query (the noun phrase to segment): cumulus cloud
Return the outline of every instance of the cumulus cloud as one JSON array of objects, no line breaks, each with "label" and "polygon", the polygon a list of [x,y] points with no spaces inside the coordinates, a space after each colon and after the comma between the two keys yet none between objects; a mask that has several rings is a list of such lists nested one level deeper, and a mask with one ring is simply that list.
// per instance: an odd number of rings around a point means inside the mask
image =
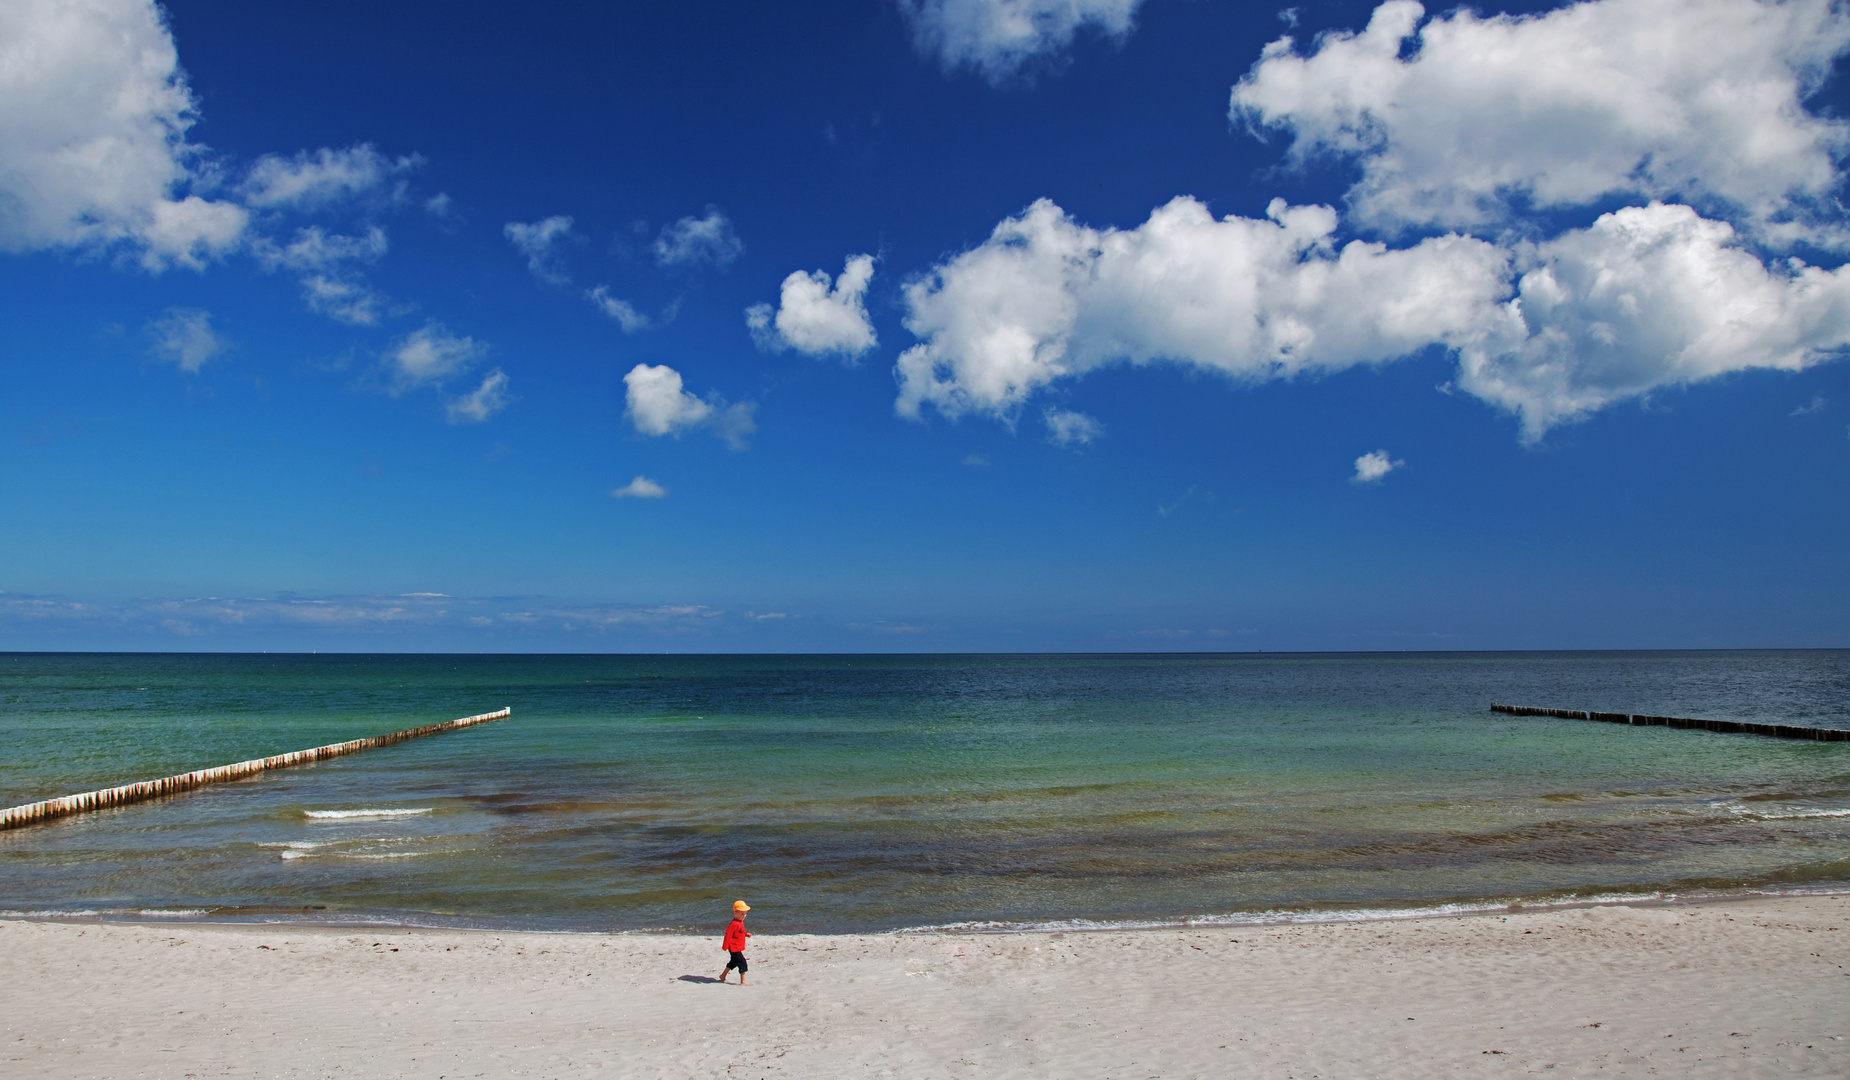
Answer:
[{"label": "cumulus cloud", "polygon": [[1392,459],[1386,450],[1378,450],[1361,455],[1355,460],[1351,482],[1359,485],[1378,483],[1392,471],[1405,465],[1404,461]]},{"label": "cumulus cloud", "polygon": [[1549,241],[1506,248],[1451,234],[1399,249],[1361,241],[1335,246],[1336,213],[1327,208],[1272,205],[1269,219],[1214,218],[1195,200],[1179,197],[1134,230],[1096,230],[1078,224],[1045,199],[1000,224],[989,239],[906,286],[907,327],[923,340],[899,357],[897,412],[916,417],[927,403],[949,418],[976,412],[1010,420],[1035,390],[1110,363],[1175,362],[1254,382],[1390,361],[1434,346],[1458,356],[1457,386],[1521,418],[1524,441],[1620,401],[1749,369],[1799,370],[1850,348],[1850,267],[1827,271],[1792,258],[1769,267],[1739,245],[1732,227],[1681,205],[1654,204],[1618,210]]},{"label": "cumulus cloud", "polygon": [[839,278],[832,284],[826,271],[793,272],[782,282],[780,302],[774,312],[769,304],[757,304],[746,310],[747,322],[759,347],[774,350],[789,348],[811,355],[837,354],[849,360],[876,347],[876,336],[864,306],[864,294],[874,272],[874,256],[862,254],[849,257]]},{"label": "cumulus cloud", "polygon": [[506,407],[511,400],[507,392],[508,377],[498,368],[490,371],[479,386],[472,392],[445,402],[447,418],[452,423],[478,423],[483,422]]},{"label": "cumulus cloud", "polygon": [[397,342],[387,353],[386,364],[394,396],[426,386],[438,385],[468,369],[487,352],[487,347],[470,337],[454,335],[440,324],[433,321]]},{"label": "cumulus cloud", "polygon": [[1688,206],[1655,204],[1603,214],[1589,229],[1571,231],[1545,243],[1518,249],[1521,274],[1510,310],[1522,320],[1522,334],[1513,341],[1471,343],[1460,349],[1459,387],[1521,416],[1525,440],[1534,441],[1551,426],[1581,418],[1612,403],[1643,396],[1659,388],[1691,384],[1750,369],[1799,370],[1841,353],[1850,343],[1850,265],[1830,272],[1792,259],[1770,267],[1740,247],[1730,224],[1703,218]]},{"label": "cumulus cloud", "polygon": [[245,204],[257,208],[315,209],[378,192],[393,176],[415,169],[421,160],[414,156],[388,158],[369,143],[342,149],[321,148],[312,152],[302,151],[291,157],[264,155],[252,165],[239,189]]},{"label": "cumulus cloud", "polygon": [[731,222],[717,207],[709,206],[704,216],[686,216],[664,227],[651,247],[657,261],[661,266],[691,266],[706,263],[721,267],[729,265],[743,253],[744,245],[737,235]]},{"label": "cumulus cloud", "polygon": [[668,493],[668,489],[643,475],[637,475],[628,485],[612,490],[611,495],[617,498],[632,498],[657,499],[665,497]]},{"label": "cumulus cloud", "polygon": [[185,139],[197,107],[180,69],[174,43],[157,6],[148,0],[16,0],[0,6],[0,250],[17,252],[48,249],[115,250],[133,253],[148,271],[178,265],[196,269],[239,246],[250,216],[244,207],[183,192],[197,176],[194,165],[203,150]]},{"label": "cumulus cloud", "polygon": [[210,314],[202,309],[170,308],[160,318],[149,323],[145,329],[151,341],[151,350],[155,356],[178,367],[182,371],[195,374],[206,363],[223,351],[225,342],[212,330]]},{"label": "cumulus cloud", "polygon": [[755,403],[728,404],[715,393],[703,399],[685,390],[681,374],[666,365],[653,366],[639,363],[625,377],[628,418],[638,431],[647,435],[677,435],[689,429],[705,429],[737,451],[744,449],[748,438],[755,430]]},{"label": "cumulus cloud", "polygon": [[555,215],[533,223],[508,222],[504,227],[504,234],[517,250],[527,257],[529,271],[539,280],[553,284],[563,284],[569,281],[557,254],[558,244],[571,238],[572,216]]},{"label": "cumulus cloud", "polygon": [[900,9],[912,27],[915,43],[923,54],[937,58],[947,71],[970,67],[993,83],[1004,83],[1035,61],[1045,62],[1067,48],[1081,29],[1089,29],[1120,41],[1130,33],[1141,0],[898,0]]},{"label": "cumulus cloud", "polygon": [[1514,208],[1583,206],[1612,196],[1682,201],[1742,221],[1768,240],[1846,243],[1833,196],[1840,184],[1835,162],[1850,148],[1850,125],[1807,112],[1802,102],[1829,76],[1832,61],[1850,45],[1850,13],[1832,0],[1596,0],[1537,15],[1482,17],[1465,7],[1419,25],[1425,9],[1413,0],[1392,0],[1377,7],[1365,32],[1324,34],[1306,54],[1288,36],[1272,43],[1232,92],[1232,116],[1256,128],[1287,132],[1299,161],[1321,154],[1353,155],[1363,173],[1349,198],[1361,222],[1377,226],[1471,227],[1504,222]]},{"label": "cumulus cloud", "polygon": [[1068,447],[1087,444],[1102,436],[1105,428],[1099,421],[1083,413],[1065,409],[1048,408],[1044,411],[1043,419],[1049,431],[1049,439],[1057,445]]},{"label": "cumulus cloud", "polygon": [[625,333],[632,333],[648,328],[651,320],[628,301],[611,296],[607,286],[599,285],[587,291],[586,296],[597,309],[618,323]]},{"label": "cumulus cloud", "polygon": [[1131,230],[1097,230],[1078,224],[1047,199],[998,225],[988,240],[906,285],[907,328],[924,340],[898,358],[899,414],[916,417],[925,403],[951,418],[973,412],[1008,418],[1038,387],[1120,360],[1139,364],[1162,360],[1198,365],[1250,382],[1385,361],[1436,343],[1459,347],[1511,330],[1515,316],[1499,305],[1508,294],[1509,254],[1487,242],[1459,236],[1435,237],[1401,250],[1355,240],[1338,249],[1332,240],[1338,216],[1327,207],[1291,207],[1275,199],[1267,219],[1215,218],[1195,199],[1181,197],[1156,210],[1142,226]]}]

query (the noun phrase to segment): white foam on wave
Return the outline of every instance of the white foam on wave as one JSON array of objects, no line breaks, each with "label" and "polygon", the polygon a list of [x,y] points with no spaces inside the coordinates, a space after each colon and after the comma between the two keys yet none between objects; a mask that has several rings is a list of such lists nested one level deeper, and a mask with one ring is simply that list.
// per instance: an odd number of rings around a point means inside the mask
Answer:
[{"label": "white foam on wave", "polygon": [[329,852],[320,852],[307,850],[293,849],[282,852],[281,858],[285,860],[308,858],[340,858],[370,860],[409,858],[435,853],[426,851],[386,853],[362,853],[335,851]]},{"label": "white foam on wave", "polygon": [[1731,813],[1756,820],[1789,820],[1793,819],[1850,817],[1850,808],[1792,808],[1776,811],[1755,809],[1736,802],[1723,803],[1720,807]]},{"label": "white foam on wave", "polygon": [[304,815],[311,819],[342,819],[372,817],[397,817],[427,814],[433,812],[434,808],[390,809],[373,808],[346,810],[312,810],[304,811]]},{"label": "white foam on wave", "polygon": [[56,918],[93,917],[102,914],[99,910],[93,909],[61,910],[28,910],[0,909],[0,918]]},{"label": "white foam on wave", "polygon": [[149,917],[186,918],[202,916],[208,914],[208,909],[140,909],[138,915]]},{"label": "white foam on wave", "polygon": [[281,843],[266,843],[259,846],[283,848],[280,857],[285,860],[315,857],[361,859],[378,859],[401,858],[436,853],[432,851],[380,852],[373,850],[383,846],[417,843],[425,838],[403,836],[333,841],[293,841]]}]

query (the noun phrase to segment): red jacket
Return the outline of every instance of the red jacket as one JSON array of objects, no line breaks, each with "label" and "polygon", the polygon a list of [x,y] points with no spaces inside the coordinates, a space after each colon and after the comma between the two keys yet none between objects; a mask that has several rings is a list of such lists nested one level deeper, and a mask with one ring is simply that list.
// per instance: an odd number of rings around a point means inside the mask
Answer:
[{"label": "red jacket", "polygon": [[746,939],[752,935],[744,929],[743,919],[735,919],[727,926],[723,940],[723,949],[732,952],[743,952],[746,947]]}]

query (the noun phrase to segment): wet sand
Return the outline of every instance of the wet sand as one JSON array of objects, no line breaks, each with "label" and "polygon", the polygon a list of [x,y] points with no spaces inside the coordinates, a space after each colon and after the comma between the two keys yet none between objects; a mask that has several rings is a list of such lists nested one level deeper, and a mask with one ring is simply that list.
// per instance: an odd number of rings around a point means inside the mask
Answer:
[{"label": "wet sand", "polygon": [[1309,1078],[1501,1076],[1850,1077],[1850,896],[1813,896],[1360,923],[1082,933],[776,936],[770,912],[754,914],[751,986],[719,985],[721,912],[712,937],[375,930],[323,927],[0,921],[0,1077],[147,1077],[766,1077]]}]

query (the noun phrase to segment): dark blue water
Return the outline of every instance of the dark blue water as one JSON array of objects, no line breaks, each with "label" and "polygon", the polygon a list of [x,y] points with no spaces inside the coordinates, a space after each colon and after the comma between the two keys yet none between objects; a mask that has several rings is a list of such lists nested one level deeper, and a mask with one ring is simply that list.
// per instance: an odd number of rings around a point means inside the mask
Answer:
[{"label": "dark blue water", "polygon": [[0,806],[511,707],[510,720],[169,798],[0,833],[0,910],[389,920],[587,929],[707,926],[717,903],[746,896],[765,930],[866,930],[951,923],[1152,922],[1755,888],[1821,888],[1850,881],[1850,746],[1489,714],[1490,701],[1850,728],[1850,650],[1805,652],[654,657],[536,656],[0,655]]}]

